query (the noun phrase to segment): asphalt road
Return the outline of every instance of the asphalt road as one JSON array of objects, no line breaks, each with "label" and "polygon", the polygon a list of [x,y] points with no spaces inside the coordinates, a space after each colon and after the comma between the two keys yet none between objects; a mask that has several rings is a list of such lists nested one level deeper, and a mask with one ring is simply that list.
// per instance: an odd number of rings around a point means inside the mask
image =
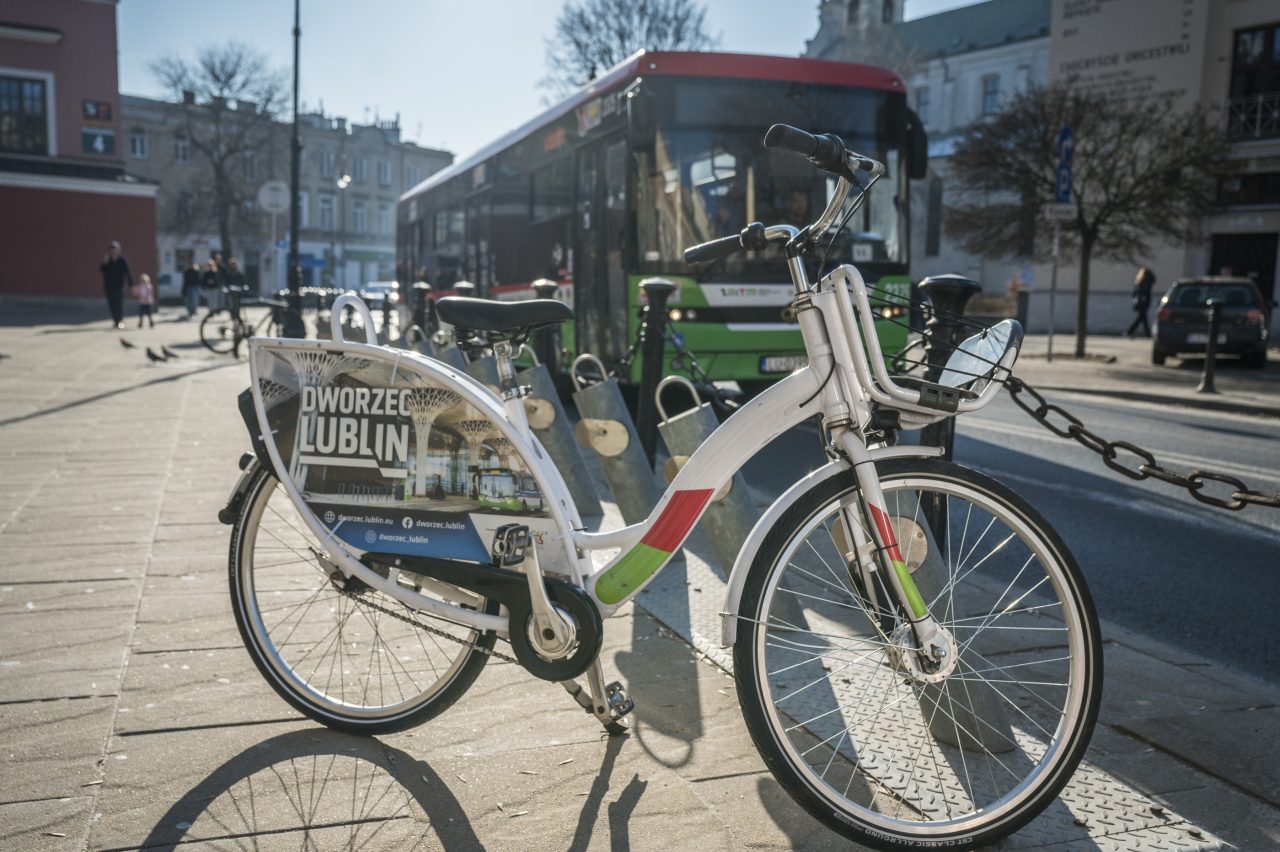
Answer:
[{"label": "asphalt road", "polygon": [[[1045,430],[1002,395],[985,410],[960,418],[955,459],[997,477],[1025,497],[1058,529],[1084,570],[1102,619],[1270,681],[1280,680],[1280,644],[1267,637],[1280,609],[1280,510],[1251,506],[1238,513],[1201,504],[1184,491],[1154,480],[1132,481],[1107,468],[1095,453]],[[1152,451],[1161,464],[1185,473],[1197,468],[1231,474],[1258,491],[1280,492],[1280,421],[1059,393],[1052,398],[1104,438],[1126,440]],[[747,467],[746,474],[752,485],[775,493],[793,481],[797,469],[810,469],[824,463],[813,426],[803,426],[779,439]]]}]

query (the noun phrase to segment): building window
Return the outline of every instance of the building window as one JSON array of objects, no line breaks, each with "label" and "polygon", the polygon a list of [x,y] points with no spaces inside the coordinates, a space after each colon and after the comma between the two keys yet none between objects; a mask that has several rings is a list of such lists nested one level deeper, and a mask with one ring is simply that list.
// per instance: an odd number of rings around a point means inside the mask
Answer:
[{"label": "building window", "polygon": [[331,195],[320,195],[318,198],[319,210],[319,228],[332,230],[335,225],[335,198]]},{"label": "building window", "polygon": [[1228,139],[1280,137],[1280,23],[1273,22],[1264,26],[1235,31],[1229,88],[1228,125]]},{"label": "building window", "polygon": [[926,257],[937,257],[940,252],[942,216],[943,182],[941,178],[935,177],[929,181],[925,237],[925,248],[924,252]]},{"label": "building window", "polygon": [[982,115],[989,115],[999,111],[1000,92],[998,75],[989,75],[982,78]]},{"label": "building window", "polygon": [[49,141],[49,108],[47,100],[48,85],[45,80],[0,76],[0,151],[24,154],[46,155],[50,154]]},{"label": "building window", "polygon": [[929,121],[930,91],[928,86],[917,88],[915,95],[915,111],[921,123],[927,125]]},{"label": "building window", "polygon": [[249,182],[257,182],[257,152],[253,150],[248,150],[243,153],[243,175],[245,180]]},{"label": "building window", "polygon": [[334,173],[335,159],[332,149],[325,149],[320,151],[319,155],[320,159],[319,169],[321,177],[333,177]]},{"label": "building window", "polygon": [[299,228],[305,228],[310,227],[309,204],[309,191],[300,191],[298,198],[298,208]]},{"label": "building window", "polygon": [[367,216],[366,203],[363,201],[355,201],[353,205],[353,231],[362,234],[367,231]]},{"label": "building window", "polygon": [[859,0],[848,0],[846,8],[846,24],[856,24],[860,5]]},{"label": "building window", "polygon": [[390,204],[384,203],[380,203],[378,207],[378,233],[382,235],[389,235],[393,232],[392,223],[392,213]]},{"label": "building window", "polygon": [[149,138],[145,129],[141,128],[133,128],[130,133],[130,154],[133,159],[142,160],[148,159],[149,155]]},{"label": "building window", "polygon": [[180,163],[186,163],[190,161],[190,155],[189,140],[185,134],[180,133],[175,135],[174,140],[174,161]]},{"label": "building window", "polygon": [[405,166],[405,188],[408,189],[418,184],[421,179],[421,170],[419,166],[413,165]]},{"label": "building window", "polygon": [[353,178],[355,182],[363,184],[367,179],[367,160],[361,157],[354,160]]},{"label": "building window", "polygon": [[882,21],[885,23],[892,23],[895,17],[894,0],[883,0],[882,11]]},{"label": "building window", "polygon": [[378,182],[381,186],[390,186],[392,181],[391,174],[391,165],[389,161],[385,160],[380,160],[377,162]]}]

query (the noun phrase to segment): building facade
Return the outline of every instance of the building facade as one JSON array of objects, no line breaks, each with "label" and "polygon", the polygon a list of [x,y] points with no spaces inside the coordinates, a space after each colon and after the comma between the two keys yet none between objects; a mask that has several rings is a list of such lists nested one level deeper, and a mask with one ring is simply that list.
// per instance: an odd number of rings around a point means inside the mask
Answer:
[{"label": "building facade", "polygon": [[[453,154],[401,140],[398,120],[376,120],[368,125],[349,124],[345,119],[316,113],[299,115],[302,152],[300,179],[300,256],[305,285],[358,288],[367,281],[394,279],[395,203],[401,192],[453,162]],[[122,98],[122,124],[130,170],[159,184],[156,240],[164,295],[175,294],[180,289],[181,271],[194,260],[205,261],[214,250],[225,252],[211,195],[211,169],[187,137],[190,105],[124,94]],[[289,123],[268,121],[256,144],[237,156],[229,172],[235,177],[238,202],[232,218],[231,252],[239,258],[251,285],[265,293],[285,287],[290,213],[272,216],[259,208],[256,195],[263,183],[289,180]]]},{"label": "building facade", "polygon": [[[808,43],[808,55],[884,64],[899,70],[911,93],[911,102],[930,134],[930,176],[912,189],[912,276],[958,271],[983,283],[985,294],[1000,294],[1015,286],[1029,288],[1029,326],[1037,332],[1048,328],[1049,264],[1015,257],[992,260],[974,257],[948,239],[942,224],[947,207],[947,159],[964,128],[1026,86],[1069,81],[1075,86],[1100,87],[1126,98],[1167,97],[1180,107],[1199,103],[1213,110],[1230,148],[1216,208],[1181,245],[1152,244],[1148,256],[1136,260],[1155,269],[1161,289],[1180,276],[1226,272],[1253,276],[1267,296],[1274,299],[1280,222],[1280,12],[1268,0],[1186,0],[1173,15],[1166,0],[993,0],[906,22],[890,11],[891,2],[825,0],[820,7],[818,34]],[[1131,319],[1130,293],[1136,264],[1093,261],[1088,327],[1090,331],[1121,331]],[[1079,269],[1068,258],[1059,269],[1055,325],[1060,331],[1072,327]]]},{"label": "building facade", "polygon": [[0,224],[5,260],[0,276],[0,296],[102,298],[100,266],[110,240],[120,241],[134,273],[155,272],[155,186],[127,175],[120,140],[115,0],[6,0],[0,22]]}]

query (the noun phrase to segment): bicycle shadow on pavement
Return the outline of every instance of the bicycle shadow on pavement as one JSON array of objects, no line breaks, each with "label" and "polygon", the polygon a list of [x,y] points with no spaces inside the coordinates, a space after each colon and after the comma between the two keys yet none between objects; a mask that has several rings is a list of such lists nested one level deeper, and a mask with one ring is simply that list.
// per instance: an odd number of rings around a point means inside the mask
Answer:
[{"label": "bicycle shadow on pavement", "polygon": [[180,843],[206,844],[244,839],[256,847],[255,837],[279,837],[271,842],[297,846],[282,835],[303,834],[302,848],[379,848],[416,849],[441,845],[448,849],[483,849],[465,811],[444,780],[426,762],[371,737],[351,735],[325,729],[311,728],[283,734],[254,744],[226,762],[179,798],[150,830],[138,848],[170,848]]}]

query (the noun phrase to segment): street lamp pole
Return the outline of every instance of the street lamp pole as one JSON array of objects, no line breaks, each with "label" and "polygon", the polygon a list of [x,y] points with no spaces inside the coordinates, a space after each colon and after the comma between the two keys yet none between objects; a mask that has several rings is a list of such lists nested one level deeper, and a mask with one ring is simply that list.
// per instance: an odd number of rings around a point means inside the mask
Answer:
[{"label": "street lamp pole", "polygon": [[295,0],[295,17],[293,31],[293,84],[290,201],[290,245],[288,265],[288,294],[283,333],[287,337],[304,338],[306,334],[302,319],[301,274],[299,251],[300,195],[300,161],[302,145],[298,120],[299,104],[300,0]]}]

